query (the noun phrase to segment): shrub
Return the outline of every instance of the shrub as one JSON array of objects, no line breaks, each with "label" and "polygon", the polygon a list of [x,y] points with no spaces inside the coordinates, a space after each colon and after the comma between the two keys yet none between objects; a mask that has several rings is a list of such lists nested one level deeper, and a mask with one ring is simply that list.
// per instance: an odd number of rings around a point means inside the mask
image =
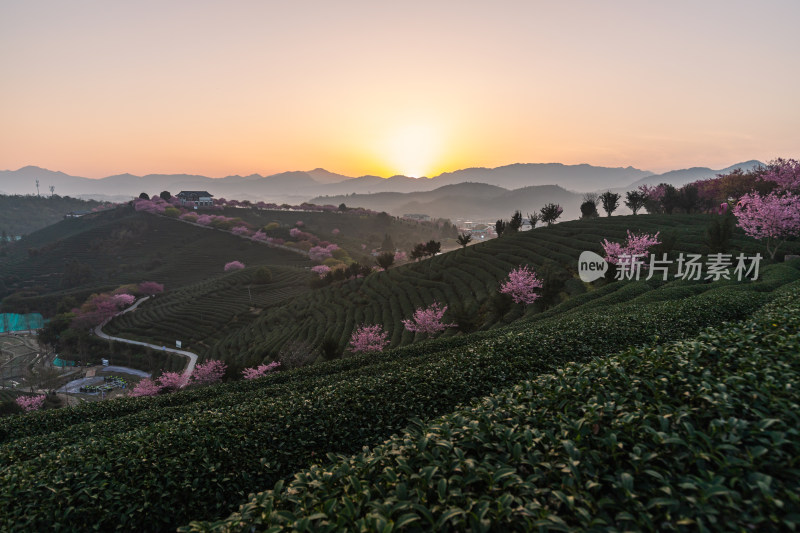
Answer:
[{"label": "shrub", "polygon": [[224,267],[224,272],[230,272],[243,269],[245,268],[245,265],[239,261],[231,261],[233,262],[226,263]]},{"label": "shrub", "polygon": [[390,342],[388,339],[388,333],[383,331],[382,325],[362,325],[352,333],[349,343],[350,349],[353,353],[367,352],[381,352]]},{"label": "shrub", "polygon": [[242,375],[244,379],[249,380],[256,379],[264,376],[271,372],[276,371],[281,364],[282,363],[274,361],[267,365],[263,364],[253,368],[247,368],[242,371]]},{"label": "shrub", "polygon": [[46,397],[45,395],[39,395],[35,396],[20,396],[15,399],[15,402],[26,412],[33,411],[41,409],[44,404]]}]

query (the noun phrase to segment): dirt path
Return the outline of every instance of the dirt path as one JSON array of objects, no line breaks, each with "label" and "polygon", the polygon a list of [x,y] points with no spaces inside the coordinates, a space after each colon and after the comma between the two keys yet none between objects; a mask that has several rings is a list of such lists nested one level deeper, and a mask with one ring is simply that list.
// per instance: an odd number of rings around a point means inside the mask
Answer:
[{"label": "dirt path", "polygon": [[[94,333],[99,337],[105,339],[123,343],[147,347],[159,351],[172,353],[186,357],[190,360],[188,362],[183,372],[184,376],[188,377],[194,370],[198,356],[191,352],[152,344],[139,341],[135,341],[123,338],[110,336],[102,332],[102,328],[112,319],[108,319],[95,328]],[[131,306],[118,314],[123,314],[132,311],[150,297],[145,297],[138,300]]]}]

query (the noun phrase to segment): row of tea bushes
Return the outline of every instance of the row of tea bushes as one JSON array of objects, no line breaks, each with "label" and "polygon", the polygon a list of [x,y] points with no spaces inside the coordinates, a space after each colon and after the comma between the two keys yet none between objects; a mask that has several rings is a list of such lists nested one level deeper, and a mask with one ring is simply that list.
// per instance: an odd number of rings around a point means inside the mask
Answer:
[{"label": "row of tea bushes", "polygon": [[800,528],[800,413],[796,388],[800,380],[800,290],[799,286],[748,321],[707,330],[693,339],[666,345],[629,349],[616,356],[576,363],[486,397],[472,405],[426,423],[418,422],[380,445],[352,456],[333,455],[258,495],[225,520],[193,523],[178,530],[183,532],[328,531],[529,531],[533,530],[786,531]]},{"label": "row of tea bushes", "polygon": [[[770,294],[721,288],[687,300],[631,305],[617,311],[601,310],[510,328],[493,337],[477,336],[472,343],[429,353],[425,346],[411,346],[394,360],[386,353],[380,363],[344,370],[347,360],[330,365],[342,371],[325,375],[328,364],[303,370],[308,377],[273,393],[273,388],[251,384],[210,387],[229,391],[231,396],[198,390],[175,394],[192,400],[172,408],[161,398],[108,402],[99,409],[123,409],[137,402],[148,408],[130,416],[50,433],[39,429],[39,437],[17,437],[0,447],[0,455],[8,451],[0,476],[0,527],[12,530],[52,529],[55,523],[65,530],[167,530],[195,519],[208,519],[232,511],[249,493],[270,486],[330,452],[353,453],[365,445],[376,444],[407,425],[413,418],[443,415],[471,399],[575,361],[607,355],[627,346],[651,342],[655,335],[665,340],[697,332],[700,327],[746,316],[770,298]],[[36,413],[26,420],[33,431],[59,419]],[[289,372],[282,379],[289,380],[295,372]]]}]

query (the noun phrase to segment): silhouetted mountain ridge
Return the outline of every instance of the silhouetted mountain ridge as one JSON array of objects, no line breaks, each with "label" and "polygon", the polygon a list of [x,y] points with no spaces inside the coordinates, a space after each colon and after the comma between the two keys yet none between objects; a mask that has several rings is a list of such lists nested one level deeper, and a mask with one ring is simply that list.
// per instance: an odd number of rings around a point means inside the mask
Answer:
[{"label": "silhouetted mountain ridge", "polygon": [[175,194],[181,190],[207,190],[217,197],[258,200],[297,204],[315,197],[389,192],[404,193],[432,191],[444,186],[470,182],[481,183],[509,190],[516,190],[528,187],[556,184],[564,189],[583,192],[613,189],[630,189],[644,183],[655,184],[665,181],[677,185],[737,168],[750,168],[760,162],[750,161],[719,170],[699,167],[674,171],[659,175],[631,167],[600,167],[587,164],[569,165],[558,163],[518,163],[494,168],[474,167],[445,173],[429,178],[414,178],[398,175],[387,178],[368,175],[352,178],[320,168],[309,171],[290,171],[264,176],[257,174],[245,176],[234,175],[218,178],[187,174],[151,174],[140,176],[125,173],[98,179],[90,179],[29,165],[17,170],[0,171],[0,191],[6,194],[36,194],[35,179],[40,181],[40,193],[47,193],[50,186],[55,186],[55,194],[94,199],[125,201],[144,192],[153,195],[165,190]]}]

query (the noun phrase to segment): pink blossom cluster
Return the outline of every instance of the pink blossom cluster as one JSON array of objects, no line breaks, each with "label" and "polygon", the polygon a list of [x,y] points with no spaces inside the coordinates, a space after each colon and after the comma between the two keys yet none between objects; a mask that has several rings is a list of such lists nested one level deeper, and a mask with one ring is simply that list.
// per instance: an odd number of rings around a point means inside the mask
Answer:
[{"label": "pink blossom cluster", "polygon": [[269,239],[266,234],[262,230],[258,230],[257,232],[251,235],[251,239],[258,242],[268,242]]},{"label": "pink blossom cluster", "polygon": [[37,396],[20,396],[15,399],[16,404],[18,405],[26,412],[37,410],[41,409],[44,403],[45,399],[45,395],[39,395]]},{"label": "pink blossom cluster", "polygon": [[96,326],[111,318],[121,310],[131,305],[135,300],[134,295],[123,293],[117,294],[101,293],[90,296],[84,304],[79,308],[71,310],[75,316],[72,323],[72,327],[77,328],[84,328]]},{"label": "pink blossom cluster", "polygon": [[183,374],[175,372],[165,372],[156,380],[152,380],[148,378],[143,379],[133,388],[129,394],[132,397],[153,396],[181,389],[189,385],[207,385],[217,383],[221,381],[228,366],[224,362],[217,360],[210,360],[206,362],[196,365],[191,375],[187,376]]},{"label": "pink blossom cluster", "polygon": [[353,332],[350,339],[349,344],[351,351],[355,353],[364,352],[381,352],[390,342],[388,339],[388,333],[383,331],[382,325],[362,325]]},{"label": "pink blossom cluster", "polygon": [[242,371],[243,379],[249,380],[256,379],[264,376],[271,372],[276,371],[281,364],[282,363],[274,361],[267,365],[262,364],[256,367],[252,368],[247,368]]},{"label": "pink blossom cluster", "polygon": [[231,232],[235,235],[244,236],[249,236],[253,233],[248,227],[244,226],[237,226],[232,228]]},{"label": "pink blossom cluster", "polygon": [[164,285],[156,282],[150,281],[139,283],[138,288],[142,294],[150,296],[156,294],[164,292]]},{"label": "pink blossom cluster", "polygon": [[295,225],[298,227],[300,227],[304,226],[304,222],[300,220],[298,220]]},{"label": "pink blossom cluster", "polygon": [[500,292],[509,295],[515,303],[519,303],[527,305],[532,303],[541,296],[534,291],[543,287],[543,282],[537,276],[534,270],[529,269],[527,265],[515,269],[510,272],[507,280],[501,285]]},{"label": "pink blossom cluster", "polygon": [[207,385],[221,381],[228,366],[223,361],[217,360],[210,360],[204,363],[197,364],[190,377],[190,383],[197,385]]},{"label": "pink blossom cluster", "polygon": [[664,197],[666,190],[665,184],[662,184],[655,186],[642,185],[637,189],[646,196],[650,200],[656,202],[660,202]]},{"label": "pink blossom cluster", "polygon": [[734,207],[733,212],[738,221],[737,225],[743,229],[747,235],[766,242],[767,251],[773,260],[781,243],[788,238],[800,235],[800,196],[790,193],[778,193],[774,191],[764,196],[754,193],[744,195]]},{"label": "pink blossom cluster", "polygon": [[776,183],[780,191],[800,191],[800,161],[793,159],[787,159],[779,158],[770,163],[766,173],[760,179]]},{"label": "pink blossom cluster", "polygon": [[311,271],[316,274],[321,278],[322,278],[331,271],[331,268],[325,265],[318,265],[311,268]]},{"label": "pink blossom cluster", "polygon": [[340,230],[338,228],[334,228],[332,231],[333,236],[334,235],[338,235],[340,234]]},{"label": "pink blossom cluster", "polygon": [[230,272],[243,269],[245,268],[245,266],[242,262],[238,261],[232,261],[230,262],[225,264],[224,268],[224,272]]},{"label": "pink blossom cluster", "polygon": [[630,258],[637,256],[636,262],[640,262],[647,258],[649,254],[648,248],[661,243],[658,239],[660,232],[650,235],[645,233],[635,234],[627,229],[627,239],[624,244],[611,242],[604,238],[602,245],[606,254],[605,260],[612,264],[619,264],[622,257],[625,263],[633,267],[633,259],[624,259],[624,255]]},{"label": "pink blossom cluster", "polygon": [[412,332],[416,332],[432,334],[442,331],[448,327],[452,327],[456,324],[446,324],[442,323],[443,316],[447,309],[447,306],[442,306],[437,302],[435,302],[427,308],[419,308],[415,310],[412,319],[401,320],[405,329]]},{"label": "pink blossom cluster", "polygon": [[407,260],[407,253],[403,251],[399,251],[395,253],[395,257],[394,258],[396,263],[402,262]]},{"label": "pink blossom cluster", "polygon": [[140,198],[134,199],[134,210],[155,214],[163,214],[166,208],[170,205],[158,196],[155,196],[148,200],[142,199]]},{"label": "pink blossom cluster", "polygon": [[309,258],[314,261],[318,261],[320,262],[328,258],[332,257],[334,251],[338,250],[340,248],[335,244],[330,244],[324,247],[322,246],[318,246],[312,247],[309,251]]},{"label": "pink blossom cluster", "polygon": [[318,242],[318,238],[312,234],[307,232],[303,232],[303,231],[297,228],[292,228],[289,233],[291,237],[297,240],[297,241],[301,241],[305,240],[314,243]]}]

